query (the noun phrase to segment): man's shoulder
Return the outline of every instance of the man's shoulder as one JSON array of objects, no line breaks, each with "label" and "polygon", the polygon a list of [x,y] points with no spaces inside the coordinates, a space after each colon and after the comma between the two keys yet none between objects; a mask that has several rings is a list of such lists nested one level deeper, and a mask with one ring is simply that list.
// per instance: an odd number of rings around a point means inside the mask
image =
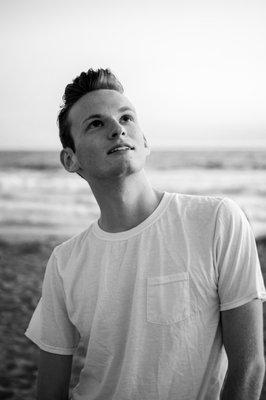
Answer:
[{"label": "man's shoulder", "polygon": [[218,217],[222,218],[226,217],[229,218],[233,217],[239,213],[239,206],[235,202],[235,201],[226,196],[214,195],[197,195],[192,194],[176,193],[175,199],[172,203],[171,210],[172,214],[179,214],[182,219],[190,223],[204,225],[211,223],[212,225],[216,223]]},{"label": "man's shoulder", "polygon": [[89,236],[93,225],[93,223],[91,223],[88,228],[64,241],[58,245],[54,248],[54,252],[57,257],[70,257],[70,255],[74,252],[79,252],[79,254],[81,250],[86,244]]},{"label": "man's shoulder", "polygon": [[247,211],[236,202],[232,199],[226,196],[212,195],[202,195],[180,194],[176,194],[176,204],[178,205],[181,216],[186,217],[191,220],[195,221],[204,222],[212,222],[216,223],[217,219],[221,220],[224,224],[227,221],[238,220],[244,217],[249,219]]},{"label": "man's shoulder", "polygon": [[187,210],[191,210],[200,211],[200,210],[213,211],[217,210],[221,203],[227,199],[226,197],[215,195],[198,195],[194,194],[176,193],[175,199],[177,204],[182,208]]}]

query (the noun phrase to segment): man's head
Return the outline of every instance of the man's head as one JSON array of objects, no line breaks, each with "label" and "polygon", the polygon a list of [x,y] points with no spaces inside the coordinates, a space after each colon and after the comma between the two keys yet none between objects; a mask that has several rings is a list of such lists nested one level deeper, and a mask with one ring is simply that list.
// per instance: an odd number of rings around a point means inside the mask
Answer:
[{"label": "man's head", "polygon": [[95,71],[89,68],[88,72],[83,72],[73,80],[73,82],[67,85],[63,97],[63,105],[58,115],[59,135],[63,148],[70,147],[75,153],[75,146],[73,138],[71,134],[71,126],[68,118],[69,112],[72,107],[81,97],[90,92],[102,89],[109,89],[118,91],[120,93],[124,92],[123,86],[115,76],[109,69],[99,69]]},{"label": "man's head", "polygon": [[[92,178],[107,178],[116,175],[135,172],[143,166],[149,151],[146,140],[138,124],[136,112],[133,106],[123,94],[124,90],[121,84],[109,69],[100,69],[96,71],[91,69],[86,73],[84,72],[74,80],[72,84],[67,85],[64,96],[64,105],[59,114],[58,119],[61,142],[64,148],[61,152],[61,162],[69,172],[76,172],[88,181]],[[110,151],[113,147],[120,145],[120,150],[114,152]]]}]

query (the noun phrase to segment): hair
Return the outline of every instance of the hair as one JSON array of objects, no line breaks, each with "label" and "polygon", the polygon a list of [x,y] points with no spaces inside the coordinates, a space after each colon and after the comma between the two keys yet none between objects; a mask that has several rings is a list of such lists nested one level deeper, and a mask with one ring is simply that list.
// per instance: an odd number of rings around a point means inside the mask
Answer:
[{"label": "hair", "polygon": [[62,98],[63,102],[57,120],[59,128],[59,135],[63,148],[70,147],[75,153],[75,146],[73,138],[70,131],[70,124],[68,120],[68,115],[71,108],[81,97],[90,92],[101,89],[106,89],[115,90],[121,93],[124,92],[123,86],[112,72],[110,69],[103,69],[101,68],[96,70],[90,69],[86,72],[83,72],[78,76],[71,83],[66,86],[64,94]]}]

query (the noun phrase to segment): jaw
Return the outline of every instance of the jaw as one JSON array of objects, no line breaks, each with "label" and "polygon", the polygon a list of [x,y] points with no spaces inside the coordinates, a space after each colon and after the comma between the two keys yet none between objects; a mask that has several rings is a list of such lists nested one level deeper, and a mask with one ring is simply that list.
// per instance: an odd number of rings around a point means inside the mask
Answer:
[{"label": "jaw", "polygon": [[91,151],[89,155],[82,146],[79,150],[79,158],[81,166],[82,174],[89,184],[92,180],[96,184],[98,180],[100,185],[104,181],[109,179],[110,181],[125,179],[129,176],[139,171],[144,168],[147,156],[148,156],[148,148],[140,146],[134,146],[134,149],[117,151],[109,154],[105,153],[100,153],[99,150],[95,151]]},{"label": "jaw", "polygon": [[137,174],[139,171],[143,169],[145,165],[146,157],[136,157],[136,154],[129,152],[123,152],[126,153],[131,153],[129,154],[112,154],[107,156],[101,165],[92,166],[88,170],[88,179],[94,181],[96,185],[98,180],[99,186],[105,181],[109,181],[113,183],[117,181],[118,182],[124,181],[133,174]]}]

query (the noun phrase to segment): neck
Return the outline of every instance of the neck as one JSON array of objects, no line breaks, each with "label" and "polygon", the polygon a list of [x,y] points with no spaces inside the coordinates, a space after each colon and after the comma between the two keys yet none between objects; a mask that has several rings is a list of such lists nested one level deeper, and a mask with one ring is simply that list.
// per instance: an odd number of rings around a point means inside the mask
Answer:
[{"label": "neck", "polygon": [[119,232],[131,229],[138,225],[147,218],[157,207],[162,197],[163,193],[153,188],[146,176],[144,169],[136,174],[133,174],[122,180],[110,180],[102,182],[90,182],[90,185],[101,211],[101,215],[98,222],[101,229],[111,233]]}]

